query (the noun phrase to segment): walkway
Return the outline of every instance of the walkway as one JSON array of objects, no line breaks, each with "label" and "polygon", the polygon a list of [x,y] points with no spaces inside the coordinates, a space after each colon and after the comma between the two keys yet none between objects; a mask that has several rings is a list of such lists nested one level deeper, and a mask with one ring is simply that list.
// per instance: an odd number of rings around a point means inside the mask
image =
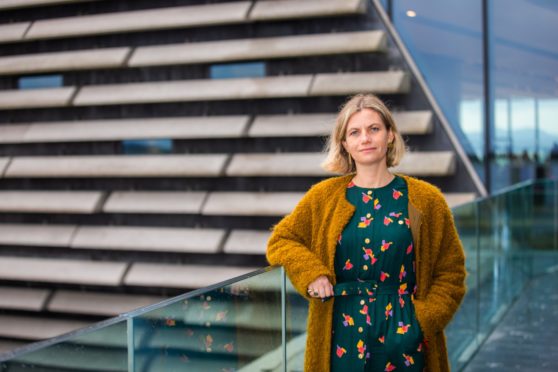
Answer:
[{"label": "walkway", "polygon": [[477,354],[472,359],[463,372],[493,371],[558,371],[558,270],[534,278],[522,293],[520,297],[512,306]]}]

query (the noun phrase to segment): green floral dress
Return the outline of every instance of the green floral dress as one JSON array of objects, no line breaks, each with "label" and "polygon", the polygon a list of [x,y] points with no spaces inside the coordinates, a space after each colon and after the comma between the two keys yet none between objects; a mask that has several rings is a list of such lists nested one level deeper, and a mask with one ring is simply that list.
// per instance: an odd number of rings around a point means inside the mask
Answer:
[{"label": "green floral dress", "polygon": [[415,316],[411,296],[416,289],[415,258],[408,214],[408,204],[407,185],[402,178],[396,176],[387,186],[374,189],[361,188],[350,182],[346,192],[347,200],[356,207],[355,213],[339,238],[335,258],[335,271],[338,284],[334,287],[335,299],[333,316],[332,337],[331,371],[422,371],[424,367],[424,338]]}]

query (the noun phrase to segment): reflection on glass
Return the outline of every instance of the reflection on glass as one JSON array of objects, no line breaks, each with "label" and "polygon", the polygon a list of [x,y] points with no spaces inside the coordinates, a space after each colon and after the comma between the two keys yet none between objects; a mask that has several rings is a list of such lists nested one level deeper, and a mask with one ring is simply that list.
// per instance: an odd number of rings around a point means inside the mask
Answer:
[{"label": "reflection on glass", "polygon": [[193,296],[181,298],[166,306],[146,313],[133,319],[134,335],[135,365],[137,370],[161,371],[229,371],[248,370],[259,365],[282,363],[282,359],[273,357],[282,346],[281,288],[281,271],[276,269],[249,279]]},{"label": "reflection on glass", "polygon": [[17,357],[5,362],[0,362],[0,371],[17,371],[21,370],[46,371],[127,371],[128,362],[127,357],[127,351],[126,322],[123,320],[112,325],[95,329],[94,331],[77,336],[70,339]]},{"label": "reflection on glass", "polygon": [[[62,370],[87,371],[261,371],[302,370],[304,361],[307,301],[296,292],[280,268],[269,268],[256,275],[224,285],[191,292],[149,307],[137,310],[71,335],[49,341],[41,348],[31,346],[27,353],[18,353],[15,358],[0,362],[0,371],[58,371]],[[467,283],[468,290],[460,309],[446,329],[448,349],[453,370],[460,370],[496,325],[533,276],[558,268],[558,181],[546,180],[516,186],[504,192],[453,209],[454,220],[466,253]]]}]

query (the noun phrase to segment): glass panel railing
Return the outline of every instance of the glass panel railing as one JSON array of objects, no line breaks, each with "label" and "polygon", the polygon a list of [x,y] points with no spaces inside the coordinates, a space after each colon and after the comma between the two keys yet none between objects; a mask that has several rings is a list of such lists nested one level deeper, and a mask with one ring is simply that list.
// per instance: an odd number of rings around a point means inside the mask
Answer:
[{"label": "glass panel railing", "polygon": [[22,370],[45,371],[128,371],[127,348],[127,333],[126,320],[122,318],[115,318],[83,330],[39,343],[30,345],[15,353],[15,356],[6,361],[0,363],[0,371],[18,371]]},{"label": "glass panel railing", "polygon": [[527,182],[504,191],[496,195],[453,209],[454,218],[466,252],[467,278],[468,290],[461,307],[453,320],[446,330],[451,363],[454,370],[460,370],[493,329],[530,280],[535,276],[558,266],[557,233],[556,224],[557,214],[556,181],[545,180],[536,182]]},{"label": "glass panel railing", "polygon": [[[0,356],[0,371],[30,370],[49,371],[69,370],[76,371],[160,371],[178,370],[199,371],[291,371],[303,369],[306,333],[307,301],[296,292],[281,268],[267,268],[210,287],[190,292],[154,305],[136,310],[72,333],[31,345]],[[468,291],[458,312],[446,330],[449,354],[453,370],[460,371],[532,277],[558,268],[557,222],[558,218],[557,181],[542,181],[522,184],[495,195],[453,209],[454,219],[465,249]]]},{"label": "glass panel railing", "polygon": [[238,371],[252,364],[257,364],[261,357],[277,349],[281,349],[283,328],[282,319],[281,269],[274,269],[250,278],[193,295],[187,295],[176,298],[171,303],[131,318],[133,333],[134,366],[136,370],[161,371],[187,370],[192,371]]}]

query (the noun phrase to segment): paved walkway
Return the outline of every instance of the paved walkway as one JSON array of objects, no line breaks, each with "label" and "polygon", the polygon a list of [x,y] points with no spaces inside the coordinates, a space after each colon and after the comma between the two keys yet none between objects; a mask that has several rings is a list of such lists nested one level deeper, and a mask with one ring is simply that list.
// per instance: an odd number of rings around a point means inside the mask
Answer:
[{"label": "paved walkway", "polygon": [[478,352],[464,369],[463,372],[493,371],[558,371],[558,270],[536,277],[524,290],[519,298],[512,306]]}]

